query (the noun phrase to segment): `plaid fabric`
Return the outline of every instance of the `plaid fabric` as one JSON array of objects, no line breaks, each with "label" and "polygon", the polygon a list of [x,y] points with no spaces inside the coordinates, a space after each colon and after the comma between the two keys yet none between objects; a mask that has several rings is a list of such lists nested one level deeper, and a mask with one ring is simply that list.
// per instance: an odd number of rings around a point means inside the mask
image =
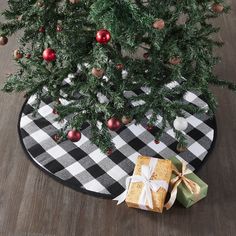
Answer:
[{"label": "plaid fabric", "polygon": [[[25,149],[29,156],[39,167],[65,184],[77,190],[107,198],[112,198],[124,191],[125,179],[133,172],[136,159],[139,155],[145,155],[160,158],[166,158],[175,156],[182,161],[187,163],[189,168],[194,171],[200,168],[211,148],[214,141],[215,131],[215,119],[212,119],[206,115],[192,115],[187,113],[188,128],[185,132],[187,136],[188,148],[187,152],[179,153],[176,150],[177,142],[172,128],[166,128],[165,132],[159,144],[155,144],[153,133],[146,130],[146,124],[151,114],[147,114],[140,125],[135,125],[134,122],[123,127],[116,132],[111,132],[113,141],[116,148],[109,157],[102,153],[99,148],[90,142],[89,129],[89,125],[85,124],[81,131],[83,136],[80,141],[76,143],[66,140],[59,144],[54,141],[53,137],[63,125],[55,121],[56,115],[52,113],[53,103],[49,98],[42,101],[37,116],[33,117],[33,105],[35,101],[34,95],[24,105],[20,116],[19,127],[20,138]],[[207,105],[201,98],[201,96],[189,91],[184,98],[186,102],[188,102],[200,107],[207,107]],[[149,92],[147,88],[143,88],[139,91],[136,91],[136,94],[140,92]],[[127,92],[125,96],[130,96],[134,92]]]}]

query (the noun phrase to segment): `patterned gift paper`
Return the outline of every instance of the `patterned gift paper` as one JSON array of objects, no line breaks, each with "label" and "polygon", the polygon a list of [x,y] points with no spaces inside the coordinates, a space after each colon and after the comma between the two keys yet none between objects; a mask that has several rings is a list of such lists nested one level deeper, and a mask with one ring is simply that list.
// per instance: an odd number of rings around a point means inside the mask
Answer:
[{"label": "patterned gift paper", "polygon": [[[192,115],[187,113],[188,128],[184,131],[187,135],[188,145],[188,151],[179,154],[176,150],[177,143],[173,131],[170,127],[166,129],[159,145],[155,143],[153,134],[145,129],[146,124],[151,115],[148,113],[139,126],[133,122],[123,127],[117,132],[111,132],[113,141],[116,148],[108,158],[99,148],[90,142],[90,126],[86,123],[82,128],[82,137],[80,141],[76,143],[66,140],[58,145],[52,138],[63,125],[55,121],[56,115],[52,113],[53,103],[49,98],[42,101],[37,116],[33,117],[33,109],[32,105],[36,102],[33,95],[26,103],[23,108],[19,123],[19,131],[22,141],[22,143],[30,157],[36,164],[65,184],[75,189],[107,198],[113,198],[123,192],[127,176],[132,175],[136,159],[138,156],[142,155],[160,158],[166,158],[175,156],[180,160],[186,162],[191,170],[197,170],[202,164],[212,146],[215,134],[215,120],[210,118],[206,114],[200,115]],[[207,107],[207,104],[202,100],[200,95],[189,91],[184,98],[184,102],[188,102],[200,107]],[[148,92],[147,88],[143,88],[135,93]],[[135,92],[127,92],[126,96],[129,96]]]},{"label": "patterned gift paper", "polygon": [[[129,208],[130,207],[139,208],[143,210],[147,210],[162,213],[164,205],[167,192],[167,189],[165,190],[162,185],[156,192],[152,191],[151,193],[153,204],[153,209],[148,206],[148,202],[147,202],[143,205],[140,201],[143,192],[145,192],[145,186],[144,182],[132,182],[133,180],[132,178],[129,188],[127,196],[125,200]],[[159,159],[155,158],[156,164],[153,172],[150,179],[151,180],[159,181],[159,180],[163,181],[167,184],[169,184],[170,178],[171,180],[172,168],[172,162],[168,160]],[[134,170],[133,176],[142,176],[142,165],[149,166],[150,169],[150,163],[152,158],[144,156],[139,156],[136,162],[136,164]]]}]

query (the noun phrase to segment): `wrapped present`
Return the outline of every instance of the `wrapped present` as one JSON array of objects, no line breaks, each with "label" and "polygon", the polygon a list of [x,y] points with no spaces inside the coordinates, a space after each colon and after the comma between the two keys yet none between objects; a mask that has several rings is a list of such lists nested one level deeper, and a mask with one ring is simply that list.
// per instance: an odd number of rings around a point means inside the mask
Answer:
[{"label": "wrapped present", "polygon": [[114,200],[117,200],[119,204],[126,200],[128,207],[130,207],[162,213],[163,209],[165,200],[172,172],[172,165],[171,161],[148,157],[144,156],[139,156],[137,160],[134,171],[133,176],[131,176],[126,179],[126,190]]},{"label": "wrapped present", "polygon": [[173,171],[172,178],[170,182],[172,188],[170,200],[169,201],[165,206],[169,210],[174,203],[176,199],[185,207],[187,208],[193,205],[194,204],[207,196],[208,186],[205,182],[204,182],[195,174],[189,169],[187,169],[186,164],[185,164],[180,161],[175,157],[169,158],[169,160],[171,160],[173,164]]}]

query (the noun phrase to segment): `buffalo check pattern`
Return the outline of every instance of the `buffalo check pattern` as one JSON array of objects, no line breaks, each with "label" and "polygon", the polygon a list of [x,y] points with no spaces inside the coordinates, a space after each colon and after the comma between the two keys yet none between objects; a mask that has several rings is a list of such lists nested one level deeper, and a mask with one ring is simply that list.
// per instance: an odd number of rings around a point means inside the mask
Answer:
[{"label": "buffalo check pattern", "polygon": [[[109,157],[105,154],[96,146],[90,142],[90,127],[87,123],[81,128],[82,136],[80,141],[76,143],[67,140],[58,144],[54,141],[53,136],[58,133],[58,129],[62,128],[63,124],[55,121],[56,115],[52,113],[53,107],[53,102],[48,98],[43,100],[40,105],[37,116],[33,115],[35,99],[33,95],[25,104],[22,109],[19,122],[19,132],[22,143],[28,155],[36,165],[65,184],[77,190],[101,197],[110,198],[115,197],[124,191],[125,183],[125,179],[133,172],[136,159],[139,155],[145,155],[158,158],[166,158],[175,156],[180,160],[187,163],[189,168],[194,171],[199,169],[206,157],[212,147],[215,137],[216,126],[214,118],[210,118],[207,114],[197,115],[193,115],[186,113],[188,123],[188,127],[185,131],[188,143],[188,151],[181,153],[176,152],[177,142],[173,130],[169,127],[167,127],[159,144],[155,144],[153,133],[146,130],[146,124],[151,114],[147,114],[139,126],[133,122],[123,127],[116,132],[111,132],[112,138],[116,148]],[[188,91],[184,97],[184,101],[193,104],[202,108],[208,105],[202,100],[201,95]],[[126,92],[125,96],[129,96],[145,92],[149,92],[146,87],[139,90],[141,91],[131,92]],[[153,131],[158,128],[158,121]],[[64,103],[68,102],[65,99]],[[161,121],[161,116],[158,120]],[[134,106],[139,104],[133,104]]]}]

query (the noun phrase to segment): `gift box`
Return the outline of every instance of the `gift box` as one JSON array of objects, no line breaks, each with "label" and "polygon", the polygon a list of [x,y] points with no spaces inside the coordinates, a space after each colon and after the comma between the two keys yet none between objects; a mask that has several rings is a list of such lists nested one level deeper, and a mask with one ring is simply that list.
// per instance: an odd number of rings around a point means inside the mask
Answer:
[{"label": "gift box", "polygon": [[133,174],[133,176],[128,177],[126,180],[126,191],[116,198],[115,200],[118,200],[118,204],[125,200],[129,208],[130,207],[162,213],[163,209],[165,200],[168,189],[171,176],[172,172],[172,165],[171,161],[148,157],[146,156],[139,156],[137,160]]},{"label": "gift box", "polygon": [[[169,160],[171,160],[173,164],[173,170],[175,170],[172,175],[171,182],[172,188],[176,188],[176,198],[184,207],[188,208],[199,201],[207,196],[208,189],[208,185],[204,182],[195,174],[190,170],[186,168],[185,167],[183,163],[175,157],[169,158]],[[170,204],[167,203],[166,207],[167,209],[171,207]],[[172,195],[174,194],[175,189],[172,190]],[[172,196],[172,201],[174,197]]]}]

